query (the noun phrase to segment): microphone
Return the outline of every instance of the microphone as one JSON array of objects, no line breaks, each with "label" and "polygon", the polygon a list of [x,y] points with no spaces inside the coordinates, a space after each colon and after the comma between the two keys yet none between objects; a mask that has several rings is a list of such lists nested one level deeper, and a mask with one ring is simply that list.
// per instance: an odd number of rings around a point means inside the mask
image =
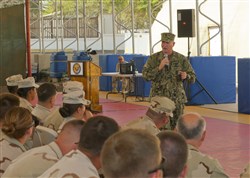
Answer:
[{"label": "microphone", "polygon": [[[168,60],[169,61],[168,56],[168,54],[164,54],[164,58]],[[169,62],[165,65],[168,69],[169,65]]]}]

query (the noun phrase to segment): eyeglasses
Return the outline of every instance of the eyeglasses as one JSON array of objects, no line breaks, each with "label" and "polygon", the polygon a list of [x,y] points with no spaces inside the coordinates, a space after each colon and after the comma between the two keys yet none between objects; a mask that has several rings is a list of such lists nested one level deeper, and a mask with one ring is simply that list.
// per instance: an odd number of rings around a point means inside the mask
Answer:
[{"label": "eyeglasses", "polygon": [[35,126],[35,123],[33,119],[32,122],[28,127],[27,125],[27,129],[31,128],[31,127]]},{"label": "eyeglasses", "polygon": [[157,171],[158,170],[162,170],[163,168],[164,163],[167,161],[165,157],[162,157],[162,159],[160,165],[155,168],[155,169],[148,171],[148,174],[151,174]]}]

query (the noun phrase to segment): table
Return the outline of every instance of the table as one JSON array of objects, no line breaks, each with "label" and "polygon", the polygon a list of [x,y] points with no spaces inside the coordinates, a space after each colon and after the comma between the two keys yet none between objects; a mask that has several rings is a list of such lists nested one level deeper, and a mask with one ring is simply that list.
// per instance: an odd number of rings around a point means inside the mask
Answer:
[{"label": "table", "polygon": [[118,72],[106,72],[102,73],[102,76],[106,76],[117,77],[142,77],[142,73],[128,74],[121,74]]},{"label": "table", "polygon": [[[142,77],[142,73],[128,74],[121,74],[118,72],[103,72],[102,75],[103,76],[117,77],[121,77],[122,79],[122,77],[129,78],[130,80],[129,85],[130,85],[132,77],[133,78],[138,77]],[[129,92],[127,93],[122,93],[123,95],[124,100],[125,98],[125,103],[127,98],[127,97],[132,96],[136,96],[135,93],[133,92],[134,94],[132,95],[131,96],[132,91],[131,93],[130,88],[129,86]],[[106,99],[108,99],[108,95],[111,94],[117,94],[117,92],[115,92],[109,91],[106,95]],[[134,87],[136,90],[136,81]]]}]

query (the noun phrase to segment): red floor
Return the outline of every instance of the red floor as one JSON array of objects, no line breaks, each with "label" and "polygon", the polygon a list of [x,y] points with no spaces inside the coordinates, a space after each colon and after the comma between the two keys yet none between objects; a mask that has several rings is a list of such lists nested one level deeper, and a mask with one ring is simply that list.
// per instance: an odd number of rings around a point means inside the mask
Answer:
[{"label": "red floor", "polygon": [[206,153],[218,159],[230,177],[239,177],[239,175],[242,170],[250,160],[250,142],[249,138],[250,132],[250,125],[246,124],[241,124],[228,121],[214,119],[212,118],[206,118],[207,124],[207,136],[204,144],[202,145],[201,150]]},{"label": "red floor", "polygon": [[[227,174],[232,178],[238,178],[243,168],[250,160],[250,142],[249,138],[250,132],[250,125],[246,124],[241,124],[228,121],[221,120],[214,118],[206,118],[207,124],[207,132],[206,139],[201,148],[201,151],[213,157],[218,159],[224,168]],[[127,123],[127,122],[145,114],[147,107],[145,106],[138,105],[121,102],[113,101],[104,99],[100,99],[100,103],[103,107],[103,112],[99,114],[108,116],[114,118],[121,126]],[[57,98],[56,106],[60,106],[62,104],[60,94]]]},{"label": "red floor", "polygon": [[[207,124],[207,132],[206,139],[201,148],[201,151],[213,157],[218,159],[224,168],[227,174],[232,178],[237,178],[243,169],[243,168],[250,160],[250,142],[249,138],[250,132],[250,125],[244,124],[240,124],[228,121],[220,120],[212,118],[206,118]],[[101,99],[100,102],[103,106],[103,115],[109,116],[115,119],[120,125],[124,125],[129,121],[134,119],[144,114],[148,107],[138,105],[130,104],[122,102],[117,102]]]}]

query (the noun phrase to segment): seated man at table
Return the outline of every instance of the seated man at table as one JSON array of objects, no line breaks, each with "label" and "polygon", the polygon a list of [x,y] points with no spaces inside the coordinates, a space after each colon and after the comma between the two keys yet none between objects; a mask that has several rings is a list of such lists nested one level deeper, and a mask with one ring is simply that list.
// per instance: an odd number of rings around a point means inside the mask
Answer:
[{"label": "seated man at table", "polygon": [[[121,77],[112,77],[112,92],[117,93],[118,91],[117,89],[118,83],[121,79],[122,82],[122,93],[126,93],[128,88],[129,78]],[[123,64],[128,62],[126,61],[125,61],[123,56],[118,56],[118,63],[116,65],[116,72],[120,72],[120,64]]]}]

